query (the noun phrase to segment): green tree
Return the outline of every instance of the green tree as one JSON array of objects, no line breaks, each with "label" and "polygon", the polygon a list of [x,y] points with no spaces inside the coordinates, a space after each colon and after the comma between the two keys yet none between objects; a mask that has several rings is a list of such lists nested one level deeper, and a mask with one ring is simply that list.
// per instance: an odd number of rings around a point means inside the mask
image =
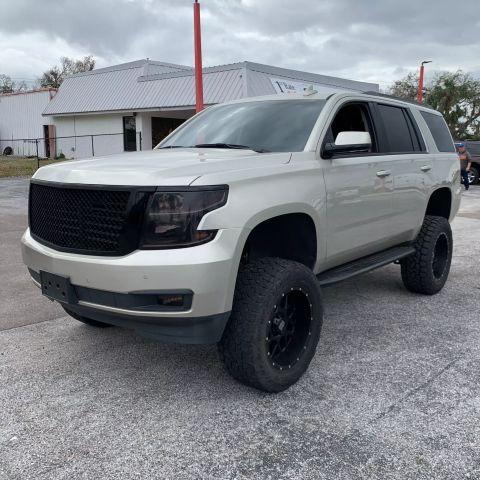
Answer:
[{"label": "green tree", "polygon": [[15,86],[15,84],[9,76],[4,74],[0,74],[0,93],[10,93],[14,92]]},{"label": "green tree", "polygon": [[440,74],[435,77],[429,90],[427,101],[434,108],[442,113],[455,139],[480,139],[480,81],[475,79],[470,74],[459,71],[455,72],[448,72]]},{"label": "green tree", "polygon": [[[459,70],[455,72],[446,72],[436,75],[426,86],[425,102],[442,113],[452,134],[455,139],[480,139],[480,81],[475,79],[469,74]],[[418,74],[412,72],[402,79],[396,81],[389,90],[390,94],[411,100],[417,100]]]},{"label": "green tree", "polygon": [[389,92],[390,94],[398,97],[407,99],[412,100],[417,100],[417,96],[419,77],[418,73],[411,72],[403,78],[394,82],[394,84],[390,87]]},{"label": "green tree", "polygon": [[46,88],[59,88],[64,79],[68,76],[78,73],[89,71],[93,69],[95,65],[95,59],[91,56],[85,56],[84,58],[76,60],[68,57],[61,57],[60,61],[60,65],[55,65],[43,73],[39,80],[40,86]]}]

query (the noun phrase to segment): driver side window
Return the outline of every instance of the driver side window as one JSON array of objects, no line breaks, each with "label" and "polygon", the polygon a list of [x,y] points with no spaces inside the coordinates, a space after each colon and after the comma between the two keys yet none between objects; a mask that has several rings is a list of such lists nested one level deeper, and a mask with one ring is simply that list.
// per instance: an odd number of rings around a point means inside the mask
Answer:
[{"label": "driver side window", "polygon": [[377,152],[377,147],[370,113],[367,104],[361,103],[350,103],[340,108],[340,109],[336,114],[327,132],[324,143],[335,143],[337,137],[340,132],[367,132],[370,134],[371,144],[366,153],[373,153]]}]

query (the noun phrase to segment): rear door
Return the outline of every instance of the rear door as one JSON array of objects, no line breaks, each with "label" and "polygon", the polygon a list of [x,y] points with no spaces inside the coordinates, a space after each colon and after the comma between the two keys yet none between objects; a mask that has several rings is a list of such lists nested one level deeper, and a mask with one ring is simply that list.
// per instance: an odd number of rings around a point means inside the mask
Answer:
[{"label": "rear door", "polygon": [[373,109],[378,132],[379,149],[382,155],[385,167],[391,174],[394,189],[392,197],[393,205],[391,220],[391,227],[392,241],[396,244],[412,240],[422,222],[427,202],[427,196],[429,189],[429,173],[432,168],[431,158],[426,151],[425,144],[414,118],[409,109],[399,105],[380,102],[375,102]]},{"label": "rear door", "polygon": [[[376,128],[373,120],[370,103],[359,101],[349,101],[341,104],[335,108],[322,143],[321,153],[327,196],[327,227],[325,231],[327,242],[326,268],[347,262],[386,248],[390,247],[393,181],[383,162],[383,157],[378,155],[378,145]],[[334,142],[340,131],[368,131],[373,142],[369,151],[363,152],[337,154],[331,158],[324,158],[323,149],[325,144]]]}]

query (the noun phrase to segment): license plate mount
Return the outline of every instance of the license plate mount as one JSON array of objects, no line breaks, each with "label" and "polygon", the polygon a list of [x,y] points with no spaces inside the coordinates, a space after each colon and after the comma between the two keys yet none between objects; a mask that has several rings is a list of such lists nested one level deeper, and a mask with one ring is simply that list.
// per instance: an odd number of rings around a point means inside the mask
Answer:
[{"label": "license plate mount", "polygon": [[55,300],[61,303],[70,304],[77,303],[77,298],[75,290],[68,277],[58,275],[43,271],[40,271],[41,288],[42,294],[52,300]]}]

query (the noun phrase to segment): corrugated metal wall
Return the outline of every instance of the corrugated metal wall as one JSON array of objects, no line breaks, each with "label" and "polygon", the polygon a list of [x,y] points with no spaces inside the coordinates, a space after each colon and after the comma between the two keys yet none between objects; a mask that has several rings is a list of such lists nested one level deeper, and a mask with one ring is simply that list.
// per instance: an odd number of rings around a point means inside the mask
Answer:
[{"label": "corrugated metal wall", "polygon": [[[10,146],[13,148],[16,155],[35,155],[36,151],[35,142],[29,141],[13,141],[10,139],[24,139],[43,138],[43,125],[53,123],[49,117],[42,117],[42,113],[46,107],[50,100],[50,91],[39,91],[39,92],[5,95],[0,95],[0,153],[2,153],[5,147]],[[45,148],[44,141],[39,142],[39,155],[44,156]]]},{"label": "corrugated metal wall", "polygon": [[[123,152],[124,148],[123,141],[123,124],[122,115],[86,115],[82,116],[57,117],[55,121],[57,132],[57,154],[63,153],[66,158],[85,158],[90,157],[94,154],[96,156],[108,155]],[[92,139],[89,135],[95,135]],[[93,152],[92,149],[92,141],[93,139]]]}]

